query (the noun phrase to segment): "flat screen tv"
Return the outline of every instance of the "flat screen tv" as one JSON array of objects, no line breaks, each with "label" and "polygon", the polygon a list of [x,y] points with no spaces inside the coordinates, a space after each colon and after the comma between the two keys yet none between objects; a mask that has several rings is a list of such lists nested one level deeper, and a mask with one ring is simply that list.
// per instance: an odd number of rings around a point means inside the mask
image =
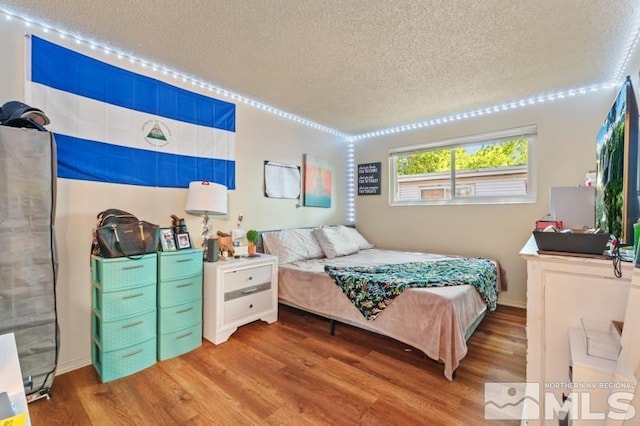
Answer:
[{"label": "flat screen tv", "polygon": [[633,245],[633,225],[640,217],[638,158],[638,108],[630,77],[627,77],[606,117],[597,137],[596,227],[616,236],[622,245]]}]

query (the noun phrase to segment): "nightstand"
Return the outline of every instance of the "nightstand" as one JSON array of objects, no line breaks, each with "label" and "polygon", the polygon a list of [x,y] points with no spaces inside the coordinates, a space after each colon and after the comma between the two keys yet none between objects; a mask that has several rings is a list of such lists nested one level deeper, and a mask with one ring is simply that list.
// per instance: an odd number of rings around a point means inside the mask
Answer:
[{"label": "nightstand", "polygon": [[216,344],[223,343],[241,326],[259,319],[268,323],[277,322],[278,308],[277,257],[264,254],[257,257],[234,259],[209,263],[205,261],[204,272],[204,284],[203,337]]}]

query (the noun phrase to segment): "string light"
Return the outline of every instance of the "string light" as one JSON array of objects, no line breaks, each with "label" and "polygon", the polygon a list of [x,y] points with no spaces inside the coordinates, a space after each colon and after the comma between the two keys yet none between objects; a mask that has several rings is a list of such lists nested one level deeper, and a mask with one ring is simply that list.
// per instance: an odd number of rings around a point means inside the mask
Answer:
[{"label": "string light", "polygon": [[18,20],[23,22],[26,27],[41,29],[45,33],[54,33],[61,39],[71,38],[78,45],[86,45],[93,50],[100,50],[106,55],[114,54],[119,59],[127,59],[132,64],[137,64],[143,68],[152,67],[153,71],[162,70],[163,75],[170,75],[175,79],[179,78],[185,83],[190,82],[194,86],[199,86],[203,89],[207,88],[215,93],[294,122],[343,138],[350,143],[350,149],[353,150],[353,142],[380,136],[404,132],[455,121],[473,118],[484,115],[557,100],[595,92],[617,86],[627,66],[640,38],[640,24],[636,29],[625,55],[621,61],[614,78],[610,82],[577,89],[573,89],[511,102],[504,104],[480,108],[472,111],[462,112],[433,119],[377,130],[355,135],[349,135],[342,132],[249,98],[187,75],[110,47],[54,27],[46,23],[2,9],[0,13],[4,15],[7,21]]},{"label": "string light", "polygon": [[638,42],[640,35],[640,25],[637,25],[634,36],[629,44],[629,46],[625,55],[621,61],[616,74],[613,80],[616,81],[620,81],[626,69],[631,57],[634,50]]},{"label": "string light", "polygon": [[596,92],[600,90],[609,89],[618,85],[617,83],[607,82],[607,83],[553,93],[533,98],[524,99],[494,106],[481,108],[471,111],[449,115],[409,125],[405,125],[382,129],[353,136],[348,137],[347,141],[352,142],[381,136],[393,133],[415,129],[417,127],[421,128],[428,127],[453,121],[487,115],[494,113],[558,100],[563,99],[568,96],[573,96]]},{"label": "string light", "polygon": [[347,147],[347,160],[346,175],[347,179],[346,196],[346,220],[347,224],[355,224],[355,181],[354,177],[355,173],[355,151],[353,143],[349,143]]},{"label": "string light", "polygon": [[55,33],[61,39],[71,38],[77,45],[86,45],[93,50],[101,50],[105,55],[114,54],[119,59],[126,59],[132,64],[136,64],[143,68],[149,68],[152,63],[154,72],[160,67],[165,75],[172,75],[174,79],[181,79],[183,83],[191,83],[192,86],[199,86],[203,89],[208,86],[210,91],[214,91],[218,94],[239,102],[252,105],[259,109],[275,115],[344,139],[347,139],[348,135],[339,131],[268,105],[249,98],[187,75],[175,70],[171,70],[162,66],[153,64],[153,62],[146,60],[112,47],[103,45],[93,41],[89,41],[82,37],[57,28],[47,23],[41,22],[0,8],[0,14],[4,14],[6,21],[17,20],[22,21],[26,27],[40,28],[44,33]]}]

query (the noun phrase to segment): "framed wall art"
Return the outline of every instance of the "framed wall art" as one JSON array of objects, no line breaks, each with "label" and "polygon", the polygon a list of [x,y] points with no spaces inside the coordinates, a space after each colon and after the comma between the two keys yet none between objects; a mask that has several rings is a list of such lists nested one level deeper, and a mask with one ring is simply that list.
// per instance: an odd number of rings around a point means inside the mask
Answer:
[{"label": "framed wall art", "polygon": [[300,167],[296,165],[284,164],[271,161],[264,161],[264,168],[265,190],[265,196],[271,198],[280,198],[299,199],[301,190],[301,178]]},{"label": "framed wall art", "polygon": [[304,194],[303,205],[311,207],[322,207],[327,208],[331,207],[332,183],[332,172],[329,162],[323,159],[307,154],[304,155]]}]

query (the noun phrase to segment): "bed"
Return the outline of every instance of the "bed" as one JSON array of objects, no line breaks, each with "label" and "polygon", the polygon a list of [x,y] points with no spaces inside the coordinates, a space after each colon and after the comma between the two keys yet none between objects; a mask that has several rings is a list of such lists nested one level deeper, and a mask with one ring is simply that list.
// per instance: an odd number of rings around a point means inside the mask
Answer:
[{"label": "bed", "polygon": [[[444,376],[452,381],[454,372],[467,352],[466,342],[491,306],[475,287],[470,284],[420,288],[408,287],[373,314],[361,311],[327,271],[379,268],[402,265],[401,270],[407,265],[444,264],[466,259],[456,256],[385,250],[374,248],[352,227],[325,227],[313,229],[295,229],[262,233],[263,251],[279,256],[278,295],[280,303],[337,321],[387,336],[412,346],[424,352],[428,357],[444,364]],[[495,269],[494,292],[500,291],[499,269],[497,263],[490,261]],[[322,240],[326,234],[330,235],[333,246]]]}]

